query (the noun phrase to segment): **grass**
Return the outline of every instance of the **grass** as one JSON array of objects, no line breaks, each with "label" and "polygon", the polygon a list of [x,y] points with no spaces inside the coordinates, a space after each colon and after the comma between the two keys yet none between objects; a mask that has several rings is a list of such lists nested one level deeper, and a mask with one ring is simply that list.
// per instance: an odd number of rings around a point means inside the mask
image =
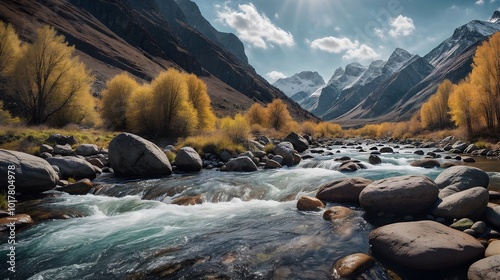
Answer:
[{"label": "grass", "polygon": [[237,154],[245,151],[243,145],[235,143],[228,137],[220,134],[216,132],[212,132],[204,135],[191,136],[181,140],[177,143],[177,148],[188,146],[193,148],[199,153],[205,153],[218,154],[225,150],[232,154],[235,153]]},{"label": "grass", "polygon": [[79,144],[95,144],[101,147],[107,147],[112,138],[118,134],[117,132],[112,132],[103,130],[91,129],[82,130],[74,126],[69,126],[62,129],[55,129],[44,126],[33,127],[19,126],[15,127],[7,126],[0,126],[0,149],[14,150],[33,154],[37,153],[39,145],[47,143],[45,142],[51,134],[60,134],[66,136],[73,135]]},{"label": "grass", "polygon": [[3,191],[1,192],[0,193],[0,209],[5,210],[7,210],[8,205],[7,198],[7,194]]}]

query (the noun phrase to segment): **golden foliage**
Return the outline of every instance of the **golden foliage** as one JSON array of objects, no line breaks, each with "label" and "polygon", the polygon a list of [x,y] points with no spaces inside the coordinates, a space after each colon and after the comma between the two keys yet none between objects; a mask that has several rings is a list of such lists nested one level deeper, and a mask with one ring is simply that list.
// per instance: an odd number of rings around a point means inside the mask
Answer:
[{"label": "golden foliage", "polygon": [[293,120],[287,108],[287,105],[283,101],[279,99],[275,99],[269,104],[268,104],[266,109],[267,113],[267,119],[268,127],[277,130],[275,131],[280,131],[286,128],[287,124]]},{"label": "golden foliage", "polygon": [[127,111],[128,104],[134,91],[138,90],[139,85],[131,76],[124,72],[114,77],[106,83],[106,87],[102,93],[102,102],[101,115],[105,122],[106,127],[116,130],[125,130],[130,121],[126,120],[128,116]]},{"label": "golden foliage", "polygon": [[17,34],[11,24],[5,24],[0,20],[0,74],[6,75],[11,71],[15,63],[15,61],[18,57],[20,52],[20,41]]},{"label": "golden foliage", "polygon": [[3,102],[4,101],[0,100],[0,125],[8,125],[17,124],[21,121],[17,118],[13,118],[10,112],[6,110],[3,109]]},{"label": "golden foliage", "polygon": [[450,114],[453,120],[457,126],[465,126],[469,135],[473,130],[474,105],[471,105],[475,102],[474,97],[476,94],[476,89],[474,85],[473,86],[467,78],[466,80],[457,85],[455,85],[449,99]]},{"label": "golden foliage", "polygon": [[240,114],[236,114],[234,118],[229,117],[225,117],[220,120],[219,127],[223,134],[225,136],[235,143],[242,143],[248,138],[250,131],[250,127],[244,116]]},{"label": "golden foliage", "polygon": [[137,87],[132,93],[129,100],[128,100],[126,112],[127,128],[136,133],[143,134],[154,134],[155,132],[150,113],[153,108],[153,97],[150,85],[143,85]]},{"label": "golden foliage", "polygon": [[244,152],[245,148],[241,144],[233,142],[230,138],[225,135],[221,135],[218,131],[212,131],[201,135],[190,136],[180,141],[179,142],[176,147],[183,147],[188,146],[193,148],[199,153],[205,153],[218,154],[224,150],[225,150],[232,154],[238,154]]},{"label": "golden foliage", "polygon": [[254,125],[255,124],[264,127],[267,125],[267,110],[259,103],[254,103],[247,111],[245,115],[246,118],[250,125]]},{"label": "golden foliage", "polygon": [[207,87],[205,83],[194,74],[186,75],[186,80],[189,99],[197,113],[198,121],[198,128],[202,130],[211,130],[215,128],[216,118],[213,112],[211,105],[211,101],[209,96],[207,92]]},{"label": "golden foliage", "polygon": [[49,123],[60,126],[70,123],[82,123],[95,117],[94,100],[90,93],[90,89],[93,79],[84,66],[73,54],[74,48],[67,45],[63,36],[59,36],[52,27],[46,26],[37,30],[36,38],[32,45],[28,45],[22,53],[11,74],[12,88],[12,96],[22,108],[24,117],[31,124]]},{"label": "golden foliage", "polygon": [[453,88],[452,82],[448,80],[444,80],[438,87],[437,91],[434,95],[430,97],[428,101],[422,105],[420,112],[422,127],[426,129],[443,129],[451,126],[450,118],[448,113],[449,111],[448,102],[449,96]]}]

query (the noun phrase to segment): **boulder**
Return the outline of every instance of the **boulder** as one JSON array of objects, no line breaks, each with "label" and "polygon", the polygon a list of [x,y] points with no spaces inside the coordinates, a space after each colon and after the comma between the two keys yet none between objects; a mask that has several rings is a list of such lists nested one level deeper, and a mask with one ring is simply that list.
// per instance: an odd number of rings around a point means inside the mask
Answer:
[{"label": "boulder", "polygon": [[468,271],[467,276],[469,280],[489,280],[500,279],[500,255],[493,255],[495,256],[488,257],[480,260],[474,263],[469,267]]},{"label": "boulder", "polygon": [[173,200],[172,203],[173,204],[184,206],[194,205],[198,204],[202,204],[204,199],[204,195],[203,194],[199,194],[201,195],[180,197]]},{"label": "boulder", "polygon": [[170,175],[173,172],[169,161],[164,152],[157,146],[151,142],[133,134],[127,133],[121,133],[112,139],[109,145],[109,158],[110,164],[114,171],[115,175],[129,177],[154,177]]},{"label": "boulder", "polygon": [[463,190],[474,187],[481,186],[486,188],[489,183],[489,177],[487,173],[478,168],[467,166],[454,166],[447,169],[438,175],[435,182],[441,190],[442,189],[451,185],[455,185],[458,189]]},{"label": "boulder", "polygon": [[471,236],[462,232],[450,228],[434,221],[420,221],[416,222],[410,222],[396,223],[380,227],[370,233],[369,238],[372,250],[375,254],[399,264],[413,269],[422,270],[428,270],[441,269],[466,264],[480,259],[484,253],[484,247],[481,243]]},{"label": "boulder", "polygon": [[426,158],[418,160],[417,160],[410,163],[411,166],[418,167],[429,168],[433,168],[440,167],[440,162],[434,159]]},{"label": "boulder", "polygon": [[469,218],[475,220],[479,219],[485,210],[489,200],[489,191],[483,187],[475,187],[470,189],[469,189],[438,199],[432,212],[433,215],[450,219]]},{"label": "boulder", "polygon": [[368,255],[361,253],[357,253],[342,258],[336,261],[330,270],[330,276],[336,279],[354,279],[375,264],[375,259]]},{"label": "boulder", "polygon": [[290,142],[282,142],[278,144],[277,144],[274,149],[273,151],[275,155],[279,155],[283,157],[283,161],[282,165],[293,166],[294,164],[294,154],[295,152],[293,146]]},{"label": "boulder", "polygon": [[[4,190],[8,190],[8,170],[13,171],[15,179],[15,191],[21,193],[40,193],[55,188],[59,179],[58,175],[56,172],[46,160],[35,156],[20,152],[0,149],[0,179],[0,189]],[[9,169],[10,166],[14,166],[14,169]]]},{"label": "boulder", "polygon": [[483,221],[478,221],[474,223],[471,228],[473,230],[478,234],[483,234],[486,230],[486,223]]},{"label": "boulder", "polygon": [[65,144],[73,145],[77,143],[76,138],[73,136],[64,136],[60,134],[51,134],[46,141],[51,143],[55,143],[61,145],[67,145]]},{"label": "boulder", "polygon": [[436,185],[432,180],[425,176],[417,176],[412,175],[408,176],[402,176],[389,178],[376,181],[365,187],[360,194],[359,199],[361,206],[368,212],[385,212],[400,215],[406,215],[421,214],[427,212],[438,198],[439,191]]},{"label": "boulder", "polygon": [[276,161],[272,159],[268,160],[265,164],[264,168],[267,169],[275,169],[282,168],[282,165]]},{"label": "boulder", "polygon": [[34,221],[33,221],[31,216],[27,214],[16,214],[16,215],[0,218],[0,232],[6,230],[10,230],[9,226],[13,223],[15,224],[17,230],[18,228],[33,224]]},{"label": "boulder", "polygon": [[58,154],[64,156],[68,156],[73,154],[73,150],[71,146],[68,144],[64,145],[56,145],[53,150],[54,155],[55,154]]},{"label": "boulder", "polygon": [[341,206],[334,206],[329,208],[323,213],[323,219],[330,221],[338,220],[339,219],[343,219],[351,215],[354,211],[349,208]]},{"label": "boulder", "polygon": [[500,240],[496,240],[496,241],[491,242],[486,249],[485,253],[485,257],[488,257],[496,255],[500,255]]},{"label": "boulder", "polygon": [[229,171],[246,172],[250,172],[257,171],[258,169],[257,165],[255,164],[253,160],[246,156],[242,156],[240,157],[234,158],[228,161],[226,165],[226,170]]},{"label": "boulder", "polygon": [[475,159],[471,157],[463,157],[462,160],[463,162],[470,163],[474,163],[475,161]]},{"label": "boulder", "polygon": [[84,156],[90,156],[99,154],[99,148],[97,145],[93,144],[81,144],[83,145],[79,145],[76,149],[76,153],[79,155]]},{"label": "boulder", "polygon": [[464,153],[470,154],[471,153],[477,150],[479,150],[479,148],[474,144],[470,144],[464,151]]},{"label": "boulder", "polygon": [[58,188],[57,190],[65,192],[74,195],[84,195],[88,193],[93,187],[93,183],[88,179],[82,179],[77,182]]},{"label": "boulder", "polygon": [[189,172],[197,172],[201,170],[203,166],[203,164],[202,160],[200,156],[193,148],[189,147],[182,147],[177,153],[175,159],[175,164],[179,170]]},{"label": "boulder", "polygon": [[286,142],[290,142],[293,146],[294,149],[300,153],[301,153],[308,149],[309,148],[309,144],[307,140],[305,138],[298,134],[294,132],[292,132],[283,140]]},{"label": "boulder", "polygon": [[424,151],[420,150],[416,150],[415,152],[414,150],[414,154],[419,155],[424,155]]},{"label": "boulder", "polygon": [[332,202],[345,203],[359,203],[359,195],[363,189],[373,181],[367,179],[356,177],[350,177],[352,178],[341,179],[326,183],[321,185],[316,195],[316,198],[326,201]]},{"label": "boulder", "polygon": [[70,156],[65,157],[56,157],[45,159],[49,164],[59,167],[61,179],[68,180],[66,179],[72,178],[78,180],[86,178],[92,180],[96,178],[96,172],[94,166],[85,160],[76,157]]},{"label": "boulder", "polygon": [[227,151],[224,150],[220,152],[219,156],[223,162],[227,162],[232,158],[234,157]]},{"label": "boulder", "polygon": [[95,158],[91,158],[87,160],[89,163],[96,167],[101,168],[101,169],[105,167],[104,163],[99,159]]},{"label": "boulder", "polygon": [[53,149],[54,150],[52,146],[45,144],[44,144],[39,147],[39,152],[40,154],[47,153],[53,153]]},{"label": "boulder", "polygon": [[461,141],[459,141],[455,142],[452,146],[452,149],[460,151],[460,153],[463,153],[464,151],[469,145]]},{"label": "boulder", "polygon": [[298,210],[303,211],[319,211],[320,209],[325,207],[325,206],[322,201],[316,198],[312,197],[303,196],[301,197],[300,197],[297,203],[297,206]]},{"label": "boulder", "polygon": [[495,227],[500,229],[500,205],[489,203],[485,211],[485,218],[487,223],[492,225]]},{"label": "boulder", "polygon": [[392,153],[394,152],[392,148],[390,147],[383,147],[378,151],[381,153]]},{"label": "boulder", "polygon": [[369,163],[373,165],[378,165],[382,163],[382,161],[379,156],[375,155],[370,155],[369,158]]}]

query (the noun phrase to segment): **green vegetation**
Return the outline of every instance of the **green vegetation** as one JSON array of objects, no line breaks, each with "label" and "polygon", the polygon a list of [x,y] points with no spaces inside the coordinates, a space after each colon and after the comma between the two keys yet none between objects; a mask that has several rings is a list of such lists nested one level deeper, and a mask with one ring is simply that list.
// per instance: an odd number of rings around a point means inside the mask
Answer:
[{"label": "green vegetation", "polygon": [[7,210],[8,206],[7,195],[5,192],[6,191],[1,191],[0,194],[0,209],[3,210]]}]

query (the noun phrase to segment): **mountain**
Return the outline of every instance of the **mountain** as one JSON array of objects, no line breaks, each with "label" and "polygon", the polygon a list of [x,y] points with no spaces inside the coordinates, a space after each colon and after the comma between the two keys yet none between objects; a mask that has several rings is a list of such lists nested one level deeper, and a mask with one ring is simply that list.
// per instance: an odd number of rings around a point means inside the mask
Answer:
[{"label": "mountain", "polygon": [[313,93],[315,91],[320,87],[326,83],[319,73],[310,71],[304,71],[289,77],[285,78],[281,78],[274,82],[273,85],[283,91],[286,95],[291,97],[295,95],[304,93],[309,94]]},{"label": "mountain", "polygon": [[[323,88],[318,99],[318,105],[312,112],[326,120],[332,120],[344,126],[359,126],[367,123],[389,121],[401,121],[410,119],[413,114],[419,110],[421,106],[436,90],[439,84],[446,79],[456,83],[465,78],[470,72],[474,54],[478,46],[492,34],[500,31],[500,12],[496,11],[489,21],[474,20],[456,29],[453,34],[423,57],[416,55],[409,58],[410,54],[401,49],[397,49],[391,56],[380,73],[380,62],[375,61],[376,65],[370,65],[364,73],[357,75],[356,81],[350,86],[339,88],[330,85]],[[341,78],[337,75],[334,75],[328,85]]]},{"label": "mountain", "polygon": [[[214,109],[219,116],[238,113],[245,110],[255,102],[267,103],[276,98],[283,99],[293,116],[299,120],[315,118],[256,73],[254,69],[247,63],[242,48],[243,44],[234,35],[219,33],[204,19],[194,3],[190,1],[159,0],[17,0],[9,0],[0,2],[0,20],[11,23],[18,32],[22,41],[33,41],[37,28],[45,24],[49,24],[65,37],[69,44],[75,46],[76,53],[92,72],[97,79],[93,89],[98,93],[104,86],[106,80],[123,71],[129,72],[140,80],[149,81],[162,70],[171,67],[198,75],[207,85]],[[183,9],[190,10],[187,16]],[[233,45],[238,47],[229,49]]]}]

